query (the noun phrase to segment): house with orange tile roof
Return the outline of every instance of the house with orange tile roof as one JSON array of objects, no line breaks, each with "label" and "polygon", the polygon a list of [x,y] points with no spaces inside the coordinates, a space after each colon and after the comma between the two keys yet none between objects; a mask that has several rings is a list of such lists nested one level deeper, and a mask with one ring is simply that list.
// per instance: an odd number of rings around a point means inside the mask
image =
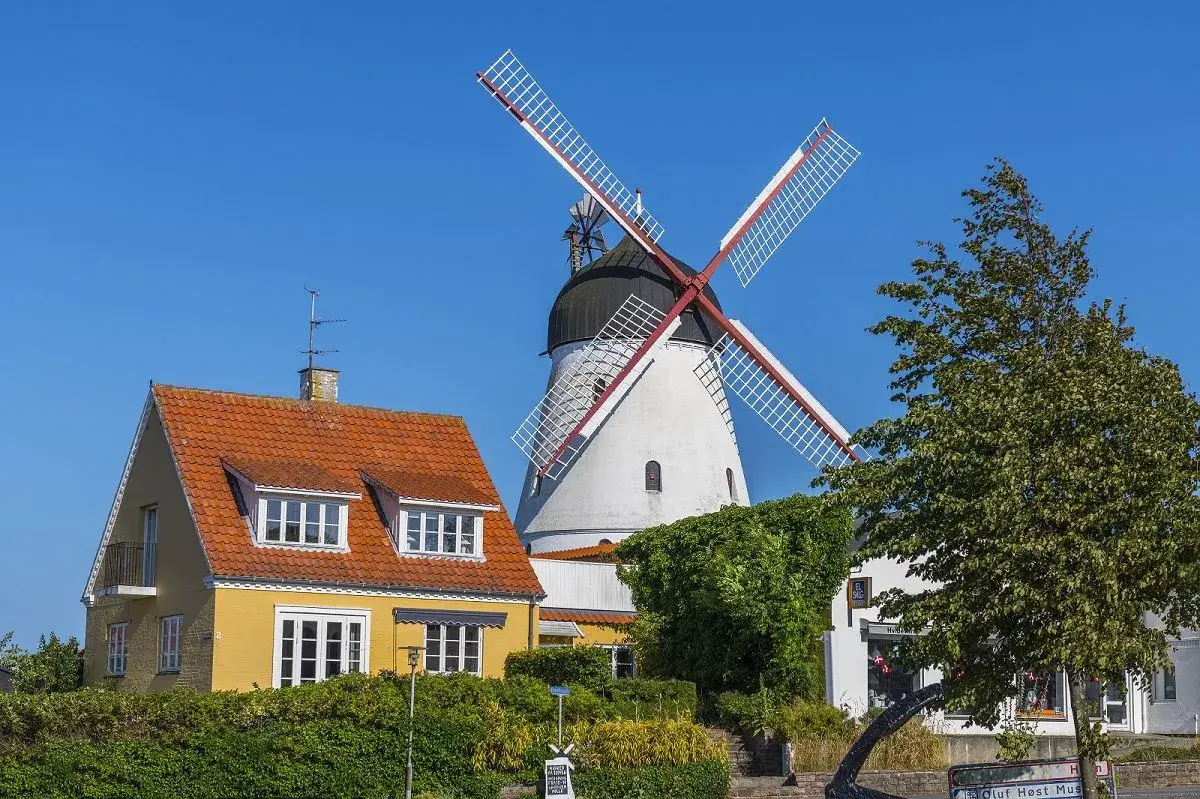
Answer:
[{"label": "house with orange tile roof", "polygon": [[291,685],[318,681],[340,673],[407,669],[408,647],[421,646],[423,671],[501,676],[506,655],[538,645],[539,605],[545,593],[516,534],[467,427],[459,417],[338,404],[336,371],[312,367],[303,371],[300,400],[158,385],[149,392],[82,598],[87,608],[85,682],[130,690],[162,690],[184,685],[201,691]]}]

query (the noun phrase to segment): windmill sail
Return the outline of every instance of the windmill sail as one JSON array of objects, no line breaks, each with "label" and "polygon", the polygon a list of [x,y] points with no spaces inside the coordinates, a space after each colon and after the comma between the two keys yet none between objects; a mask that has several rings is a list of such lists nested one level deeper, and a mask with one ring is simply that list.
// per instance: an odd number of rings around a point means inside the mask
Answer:
[{"label": "windmill sail", "polygon": [[578,132],[536,80],[509,49],[486,70],[478,74],[478,79],[499,102],[516,117],[523,128],[591,194],[620,225],[644,247],[651,250],[665,229],[643,206],[639,198],[624,185]]},{"label": "windmill sail", "polygon": [[[743,401],[790,445],[819,469],[828,465],[841,466],[851,461],[865,459],[865,454],[849,445],[850,434],[824,407],[750,332],[739,320],[729,319],[729,323],[755,348],[758,358],[727,334],[711,352],[711,365],[702,363],[695,373],[712,391],[720,385]],[[767,361],[783,382],[771,376],[761,363],[760,358]],[[720,380],[714,381],[713,370]]]},{"label": "windmill sail", "polygon": [[512,439],[537,469],[556,480],[576,457],[585,442],[603,422],[653,359],[654,349],[663,344],[680,324],[678,315],[615,390],[610,390],[611,384],[643,348],[647,340],[665,319],[664,313],[635,295],[630,295],[591,342],[565,367],[566,373],[552,382],[552,386],[513,434]]},{"label": "windmill sail", "polygon": [[727,259],[743,286],[747,285],[770,258],[817,204],[853,165],[861,153],[839,135],[823,118],[800,146],[783,165],[720,242],[720,251],[728,250]]}]

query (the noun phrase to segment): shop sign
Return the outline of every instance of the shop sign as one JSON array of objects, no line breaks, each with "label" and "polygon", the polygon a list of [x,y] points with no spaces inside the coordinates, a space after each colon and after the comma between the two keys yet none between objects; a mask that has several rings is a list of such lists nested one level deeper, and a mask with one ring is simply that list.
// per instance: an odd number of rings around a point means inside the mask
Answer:
[{"label": "shop sign", "polygon": [[864,609],[869,607],[872,598],[871,591],[871,578],[866,576],[850,577],[847,586],[847,601],[849,609]]},{"label": "shop sign", "polygon": [[[957,766],[948,770],[950,799],[1066,799],[1082,795],[1082,786],[1078,771],[1078,761],[1073,758],[1047,760],[1023,761],[1000,764],[981,764]],[[1096,777],[1107,786],[1110,796],[1116,797],[1111,761],[1100,761],[1096,763]]]}]

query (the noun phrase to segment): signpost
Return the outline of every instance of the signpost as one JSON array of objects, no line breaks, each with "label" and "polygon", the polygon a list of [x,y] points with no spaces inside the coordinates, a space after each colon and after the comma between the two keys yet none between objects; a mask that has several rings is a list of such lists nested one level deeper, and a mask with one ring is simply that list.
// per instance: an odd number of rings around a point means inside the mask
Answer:
[{"label": "signpost", "polygon": [[[950,799],[1056,799],[1082,796],[1082,786],[1078,771],[1078,760],[1071,758],[967,765],[951,767],[948,772]],[[1111,797],[1117,797],[1111,761],[1098,761],[1096,765],[1096,778],[1105,784]]]},{"label": "signpost", "polygon": [[552,695],[557,697],[558,701],[558,746],[561,750],[562,744],[563,712],[563,700],[565,696],[569,696],[571,692],[569,686],[550,686],[549,690]]}]

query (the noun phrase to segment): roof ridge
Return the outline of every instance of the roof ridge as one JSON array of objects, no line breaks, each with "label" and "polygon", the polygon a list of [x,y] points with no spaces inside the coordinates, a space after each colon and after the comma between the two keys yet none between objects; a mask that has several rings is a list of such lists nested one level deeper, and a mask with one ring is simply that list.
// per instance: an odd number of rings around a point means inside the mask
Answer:
[{"label": "roof ridge", "polygon": [[246,399],[289,402],[298,405],[317,405],[323,408],[333,408],[378,411],[391,414],[438,419],[455,419],[465,423],[465,417],[457,414],[448,414],[409,410],[395,409],[376,406],[336,402],[326,402],[300,399],[295,397],[261,394],[160,383],[154,383],[151,390],[157,395],[160,389],[174,391],[229,396]]}]

